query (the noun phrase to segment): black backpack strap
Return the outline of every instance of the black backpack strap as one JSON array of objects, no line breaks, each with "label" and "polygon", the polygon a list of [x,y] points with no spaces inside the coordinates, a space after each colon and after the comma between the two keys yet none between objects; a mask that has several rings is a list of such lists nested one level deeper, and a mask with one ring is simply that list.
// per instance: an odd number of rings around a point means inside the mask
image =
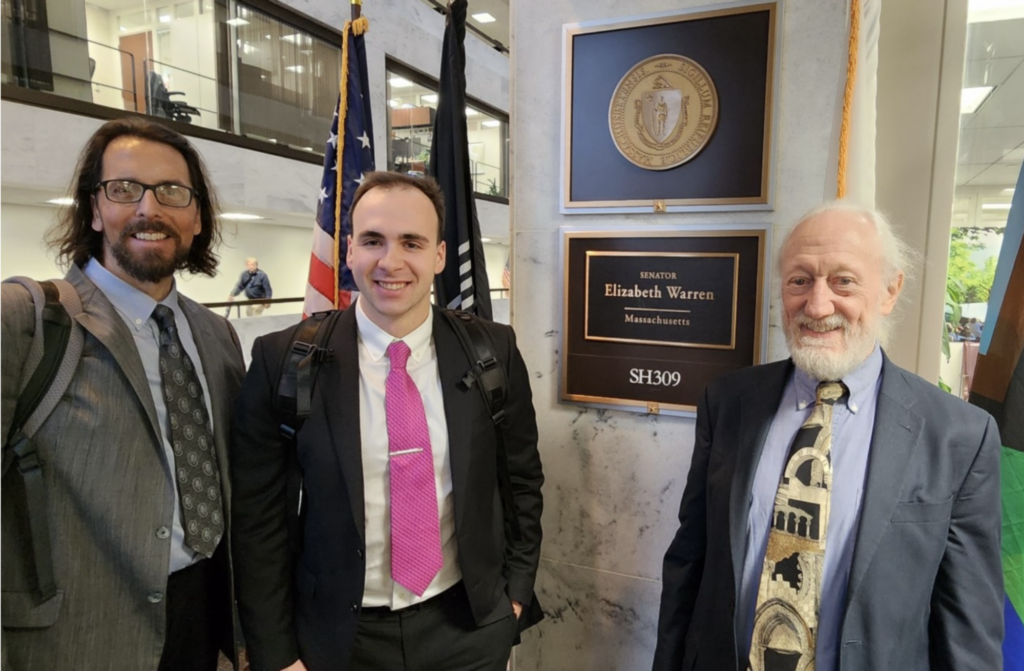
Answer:
[{"label": "black backpack strap", "polygon": [[326,345],[341,313],[337,310],[314,313],[301,323],[291,347],[285,355],[277,388],[276,404],[282,415],[279,431],[289,442],[290,450],[286,486],[286,523],[292,550],[297,554],[301,552],[304,527],[304,475],[298,460],[296,447],[298,434],[311,411],[311,400],[320,364],[330,360],[333,354]]},{"label": "black backpack strap", "polygon": [[277,389],[277,398],[278,406],[284,414],[284,420],[279,428],[282,435],[294,441],[300,429],[310,413],[312,393],[320,363],[330,360],[332,353],[325,345],[342,311],[333,310],[314,313],[301,323],[294,340],[284,359]]},{"label": "black backpack strap", "polygon": [[508,381],[504,366],[497,358],[491,336],[473,315],[463,311],[444,310],[443,313],[453,328],[465,353],[473,364],[462,381],[467,387],[476,386],[479,391],[495,425],[498,488],[502,506],[504,521],[514,541],[520,541],[522,537],[512,483],[505,440],[507,425],[504,408],[508,395]]},{"label": "black backpack strap", "polygon": [[64,280],[38,283],[21,277],[9,280],[25,286],[32,295],[37,309],[36,339],[41,338],[42,346],[41,358],[20,393],[5,446],[4,473],[13,461],[24,484],[30,533],[38,588],[42,603],[57,595],[49,529],[46,490],[42,467],[33,437],[60,400],[69,385],[81,355],[84,337],[80,328],[75,328],[72,318],[82,311],[80,298],[72,286]]}]

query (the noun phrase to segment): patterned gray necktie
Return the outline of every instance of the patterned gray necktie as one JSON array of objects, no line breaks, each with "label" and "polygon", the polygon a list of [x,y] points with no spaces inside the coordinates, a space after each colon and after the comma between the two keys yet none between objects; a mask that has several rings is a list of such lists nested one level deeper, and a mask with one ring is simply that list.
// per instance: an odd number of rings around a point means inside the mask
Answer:
[{"label": "patterned gray necktie", "polygon": [[207,558],[211,557],[222,537],[224,529],[223,510],[219,477],[214,449],[214,442],[201,384],[192,362],[182,346],[171,309],[163,305],[157,305],[152,315],[159,328],[159,363],[163,384],[164,399],[167,407],[176,478],[179,494],[186,545]]}]

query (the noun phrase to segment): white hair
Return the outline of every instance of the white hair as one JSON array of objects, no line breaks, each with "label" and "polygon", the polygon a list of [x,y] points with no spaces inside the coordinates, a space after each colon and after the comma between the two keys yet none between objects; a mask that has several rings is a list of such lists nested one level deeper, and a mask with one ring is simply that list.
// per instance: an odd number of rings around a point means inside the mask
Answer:
[{"label": "white hair", "polygon": [[[834,200],[819,204],[804,214],[784,235],[776,264],[777,276],[781,276],[783,253],[793,233],[799,225],[826,212],[840,212],[863,218],[872,224],[879,236],[883,263],[883,283],[887,288],[897,281],[898,276],[902,273],[905,285],[913,276],[913,268],[919,261],[921,255],[896,235],[888,218],[880,211],[843,200]],[[884,347],[889,341],[895,322],[896,310],[891,314],[882,318],[879,323],[879,339]]]},{"label": "white hair", "polygon": [[[905,282],[913,276],[913,267],[919,259],[919,254],[895,234],[891,223],[883,213],[875,209],[866,207],[845,200],[833,200],[818,205],[807,212],[784,234],[779,252],[784,249],[796,228],[804,222],[827,212],[841,212],[862,217],[873,225],[880,238],[883,261],[883,281],[888,287],[901,272]],[[782,256],[780,252],[777,266],[781,268]]]}]

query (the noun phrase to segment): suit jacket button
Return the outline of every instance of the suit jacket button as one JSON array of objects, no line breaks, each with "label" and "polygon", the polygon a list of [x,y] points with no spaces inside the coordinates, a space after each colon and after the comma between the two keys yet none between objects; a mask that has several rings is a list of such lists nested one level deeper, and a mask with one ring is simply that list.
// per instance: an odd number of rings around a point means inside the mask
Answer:
[{"label": "suit jacket button", "polygon": [[351,603],[351,608],[352,612],[357,613],[358,613],[359,609],[359,605],[355,603]]},{"label": "suit jacket button", "polygon": [[147,596],[147,600],[151,603],[155,604],[163,602],[164,595],[160,592],[152,592]]},{"label": "suit jacket button", "polygon": [[361,549],[357,549],[357,558],[358,556],[361,560],[363,557],[363,550]]},{"label": "suit jacket button", "polygon": [[155,534],[156,538],[163,540],[169,538],[171,534],[169,529],[165,526],[161,526],[156,530]]}]

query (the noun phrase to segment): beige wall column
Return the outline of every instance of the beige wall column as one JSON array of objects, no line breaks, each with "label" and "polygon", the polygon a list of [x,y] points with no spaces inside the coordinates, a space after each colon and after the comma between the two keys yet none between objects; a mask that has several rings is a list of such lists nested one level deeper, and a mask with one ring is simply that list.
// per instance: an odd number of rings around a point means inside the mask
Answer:
[{"label": "beige wall column", "polygon": [[878,85],[876,153],[876,205],[891,218],[900,234],[923,257],[915,272],[915,281],[905,288],[898,326],[887,351],[894,361],[933,382],[937,381],[940,361],[946,274],[958,140],[960,93],[962,87],[968,0],[903,0],[882,3]]}]

